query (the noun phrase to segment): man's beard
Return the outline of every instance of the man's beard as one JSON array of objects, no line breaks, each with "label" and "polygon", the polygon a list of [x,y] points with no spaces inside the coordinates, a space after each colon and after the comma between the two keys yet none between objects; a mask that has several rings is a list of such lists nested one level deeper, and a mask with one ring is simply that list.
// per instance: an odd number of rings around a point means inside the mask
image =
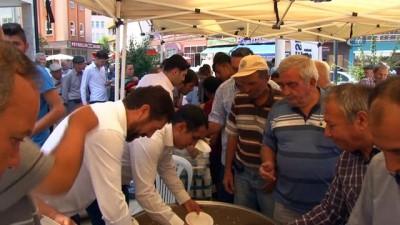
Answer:
[{"label": "man's beard", "polygon": [[126,138],[126,142],[130,142],[139,137],[141,135],[137,132],[133,131],[128,131],[127,134]]},{"label": "man's beard", "polygon": [[137,130],[133,128],[129,129],[128,129],[126,138],[126,142],[130,142],[137,138],[141,137],[145,137],[146,135],[145,133],[141,133],[137,132]]}]

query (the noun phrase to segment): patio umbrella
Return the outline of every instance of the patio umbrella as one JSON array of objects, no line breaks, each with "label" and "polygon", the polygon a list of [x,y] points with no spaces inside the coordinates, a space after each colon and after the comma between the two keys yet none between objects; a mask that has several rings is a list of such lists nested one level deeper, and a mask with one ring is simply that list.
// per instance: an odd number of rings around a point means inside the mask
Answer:
[{"label": "patio umbrella", "polygon": [[54,55],[51,55],[46,57],[46,60],[72,60],[73,58],[73,56],[62,54],[58,54]]}]

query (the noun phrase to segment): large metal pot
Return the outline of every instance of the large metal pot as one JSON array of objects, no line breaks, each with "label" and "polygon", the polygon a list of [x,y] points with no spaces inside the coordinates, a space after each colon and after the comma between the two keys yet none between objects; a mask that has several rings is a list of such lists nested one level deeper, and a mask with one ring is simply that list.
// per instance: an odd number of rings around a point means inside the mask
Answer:
[{"label": "large metal pot", "polygon": [[[277,224],[267,217],[260,213],[250,209],[240,206],[232,204],[212,201],[195,201],[200,205],[204,212],[208,213],[212,217],[214,221],[214,225],[275,225]],[[140,225],[160,225],[151,219],[144,210],[134,216]],[[183,206],[171,205],[171,207],[176,214],[184,220],[187,213]]]}]

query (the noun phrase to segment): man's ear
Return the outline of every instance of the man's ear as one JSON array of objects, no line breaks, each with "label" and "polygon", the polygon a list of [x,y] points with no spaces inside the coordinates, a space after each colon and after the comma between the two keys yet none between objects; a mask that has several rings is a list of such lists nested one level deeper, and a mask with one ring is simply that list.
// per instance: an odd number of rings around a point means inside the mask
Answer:
[{"label": "man's ear", "polygon": [[180,122],[175,125],[177,130],[179,133],[182,133],[186,132],[186,123],[184,122]]},{"label": "man's ear", "polygon": [[357,127],[361,130],[369,129],[368,128],[368,113],[364,111],[359,111],[356,116],[355,121]]},{"label": "man's ear", "polygon": [[138,110],[139,116],[138,114],[139,119],[145,119],[149,118],[150,114],[150,105],[147,104],[143,104]]}]

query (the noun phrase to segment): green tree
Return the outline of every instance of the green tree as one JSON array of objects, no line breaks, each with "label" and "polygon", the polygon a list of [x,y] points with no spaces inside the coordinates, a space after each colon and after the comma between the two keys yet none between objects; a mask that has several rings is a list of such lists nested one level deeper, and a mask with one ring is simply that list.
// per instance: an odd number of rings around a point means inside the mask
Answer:
[{"label": "green tree", "polygon": [[44,47],[48,44],[46,39],[41,35],[39,33],[39,52],[45,52],[45,51]]},{"label": "green tree", "polygon": [[159,57],[157,56],[150,56],[146,54],[150,43],[148,39],[142,40],[144,41],[139,41],[135,39],[132,37],[130,37],[128,42],[127,55],[127,62],[131,62],[134,64],[135,70],[135,74],[139,79],[150,72],[151,70],[159,64]]},{"label": "green tree", "polygon": [[375,65],[382,60],[380,56],[377,55],[377,39],[375,35],[372,36],[371,45],[371,55],[365,55],[365,54],[361,46],[360,45],[359,49],[361,52],[360,56],[360,60],[357,64],[350,68],[349,69],[358,81],[364,77],[363,67],[367,65],[371,65],[373,66]]},{"label": "green tree", "polygon": [[102,36],[99,40],[99,44],[103,45],[102,46],[102,49],[107,51],[110,52],[110,49],[109,40],[107,36]]}]

